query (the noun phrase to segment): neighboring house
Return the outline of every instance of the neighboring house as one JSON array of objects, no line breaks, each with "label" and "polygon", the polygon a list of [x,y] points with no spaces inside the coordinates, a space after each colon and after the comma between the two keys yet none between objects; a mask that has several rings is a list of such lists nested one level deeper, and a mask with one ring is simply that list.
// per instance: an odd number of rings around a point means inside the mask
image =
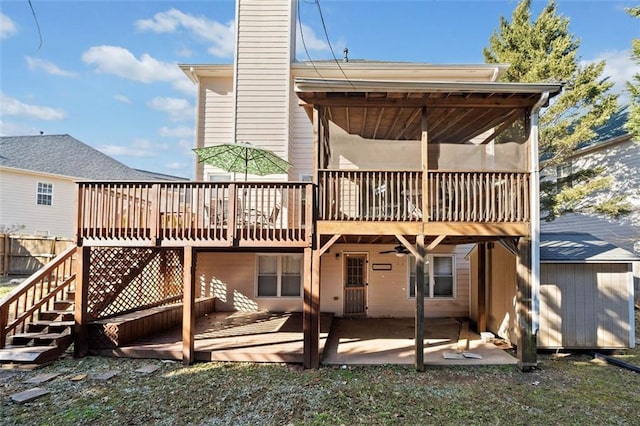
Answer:
[{"label": "neighboring house", "polygon": [[[598,129],[598,136],[593,140],[582,145],[566,162],[547,173],[547,178],[562,177],[581,170],[600,167],[604,169],[603,176],[611,177],[612,183],[611,187],[584,200],[583,204],[587,205],[604,197],[617,196],[624,196],[631,207],[630,213],[613,219],[602,214],[572,213],[564,214],[553,221],[541,223],[541,229],[546,232],[562,232],[571,231],[588,233],[630,252],[640,255],[640,142],[633,139],[623,127],[627,114],[623,111],[614,116],[608,124]],[[635,295],[636,300],[640,300],[640,262],[635,262],[634,267]]]},{"label": "neighboring house", "polygon": [[[319,366],[321,312],[346,317],[415,317],[415,357],[417,369],[424,369],[424,319],[434,317],[470,317],[478,331],[494,330],[495,320],[503,314],[486,301],[504,297],[499,288],[509,287],[516,296],[505,305],[515,325],[513,337],[522,370],[536,365],[537,298],[540,286],[537,127],[539,109],[563,88],[560,83],[501,83],[496,81],[507,65],[444,65],[367,61],[298,63],[294,59],[295,0],[237,0],[235,62],[231,65],[184,65],[180,67],[198,87],[196,147],[245,141],[270,149],[294,165],[289,174],[229,181],[230,175],[207,165],[197,165],[195,183],[78,184],[78,267],[76,279],[76,355],[83,356],[109,337],[118,337],[117,330],[106,330],[102,336],[89,335],[89,325],[121,314],[182,300],[182,357],[185,363],[211,358],[211,350],[194,342],[195,317],[200,299],[215,295],[215,310],[302,312],[303,365],[310,369]],[[491,246],[506,247],[500,263],[490,262]],[[464,256],[475,245],[477,253],[473,275]],[[164,356],[167,352],[151,348],[144,356]]]},{"label": "neighboring house", "polygon": [[147,172],[132,169],[95,149],[68,135],[37,135],[24,136],[0,137],[0,226],[7,228],[15,228],[17,233],[68,238],[73,238],[76,232],[75,224],[76,206],[76,182],[104,180],[112,181],[125,180],[176,180],[180,178]]}]

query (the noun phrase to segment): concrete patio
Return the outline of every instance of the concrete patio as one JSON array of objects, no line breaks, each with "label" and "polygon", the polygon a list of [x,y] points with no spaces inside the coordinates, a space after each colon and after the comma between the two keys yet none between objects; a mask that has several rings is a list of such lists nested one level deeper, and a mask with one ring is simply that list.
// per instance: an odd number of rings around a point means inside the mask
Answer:
[{"label": "concrete patio", "polygon": [[[250,312],[214,312],[198,319],[196,323],[195,343],[196,361],[281,362],[302,363],[303,354],[302,313]],[[321,362],[327,365],[410,364],[415,363],[414,348],[414,318],[335,318],[329,314],[323,314],[321,320],[320,349],[322,355]],[[465,322],[450,317],[425,320],[425,365],[485,365],[516,364],[517,360],[495,344],[482,341],[479,335],[468,330]],[[101,349],[92,352],[100,355],[139,358],[182,359],[181,329],[177,328],[166,332],[155,334],[114,349]],[[463,357],[462,352],[469,352],[479,358]],[[446,353],[451,359],[445,358]]]}]

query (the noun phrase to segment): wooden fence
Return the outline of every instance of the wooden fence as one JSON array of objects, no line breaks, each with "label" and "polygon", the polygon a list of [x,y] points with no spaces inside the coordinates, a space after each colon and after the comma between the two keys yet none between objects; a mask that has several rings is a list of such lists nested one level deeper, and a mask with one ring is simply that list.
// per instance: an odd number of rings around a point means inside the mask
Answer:
[{"label": "wooden fence", "polygon": [[8,234],[0,234],[0,276],[13,275],[30,275],[37,271],[69,247],[73,246],[74,242],[69,239],[41,236],[12,235]]}]

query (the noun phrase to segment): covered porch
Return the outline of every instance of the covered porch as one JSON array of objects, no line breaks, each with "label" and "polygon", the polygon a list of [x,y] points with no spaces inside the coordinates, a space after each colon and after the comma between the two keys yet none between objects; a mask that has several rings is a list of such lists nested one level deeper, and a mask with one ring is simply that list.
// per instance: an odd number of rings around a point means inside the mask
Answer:
[{"label": "covered porch", "polygon": [[[302,313],[263,312],[213,312],[197,319],[194,337],[195,361],[270,362],[303,363]],[[411,365],[415,363],[414,319],[408,318],[361,318],[357,319],[335,318],[330,314],[321,314],[320,349],[321,363],[325,365],[348,365],[381,364]],[[511,347],[482,340],[478,334],[469,330],[467,321],[453,318],[433,318],[425,321],[424,340],[425,364],[429,366],[476,365],[515,365],[518,360],[504,350]],[[176,327],[163,333],[156,333],[115,348],[105,349],[93,349],[92,353],[105,356],[182,360],[182,337],[180,328]]]}]

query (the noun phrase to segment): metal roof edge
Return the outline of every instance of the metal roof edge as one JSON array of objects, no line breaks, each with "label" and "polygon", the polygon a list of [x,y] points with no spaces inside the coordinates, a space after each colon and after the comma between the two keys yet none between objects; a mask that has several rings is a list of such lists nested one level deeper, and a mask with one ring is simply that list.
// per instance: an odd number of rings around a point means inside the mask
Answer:
[{"label": "metal roof edge", "polygon": [[553,94],[558,93],[563,87],[563,83],[521,83],[485,82],[437,81],[408,81],[386,80],[328,79],[294,78],[295,92],[320,92],[325,91],[348,92],[382,92],[399,91],[422,92],[470,92],[493,93],[497,92],[516,93],[536,93],[549,92]]}]

